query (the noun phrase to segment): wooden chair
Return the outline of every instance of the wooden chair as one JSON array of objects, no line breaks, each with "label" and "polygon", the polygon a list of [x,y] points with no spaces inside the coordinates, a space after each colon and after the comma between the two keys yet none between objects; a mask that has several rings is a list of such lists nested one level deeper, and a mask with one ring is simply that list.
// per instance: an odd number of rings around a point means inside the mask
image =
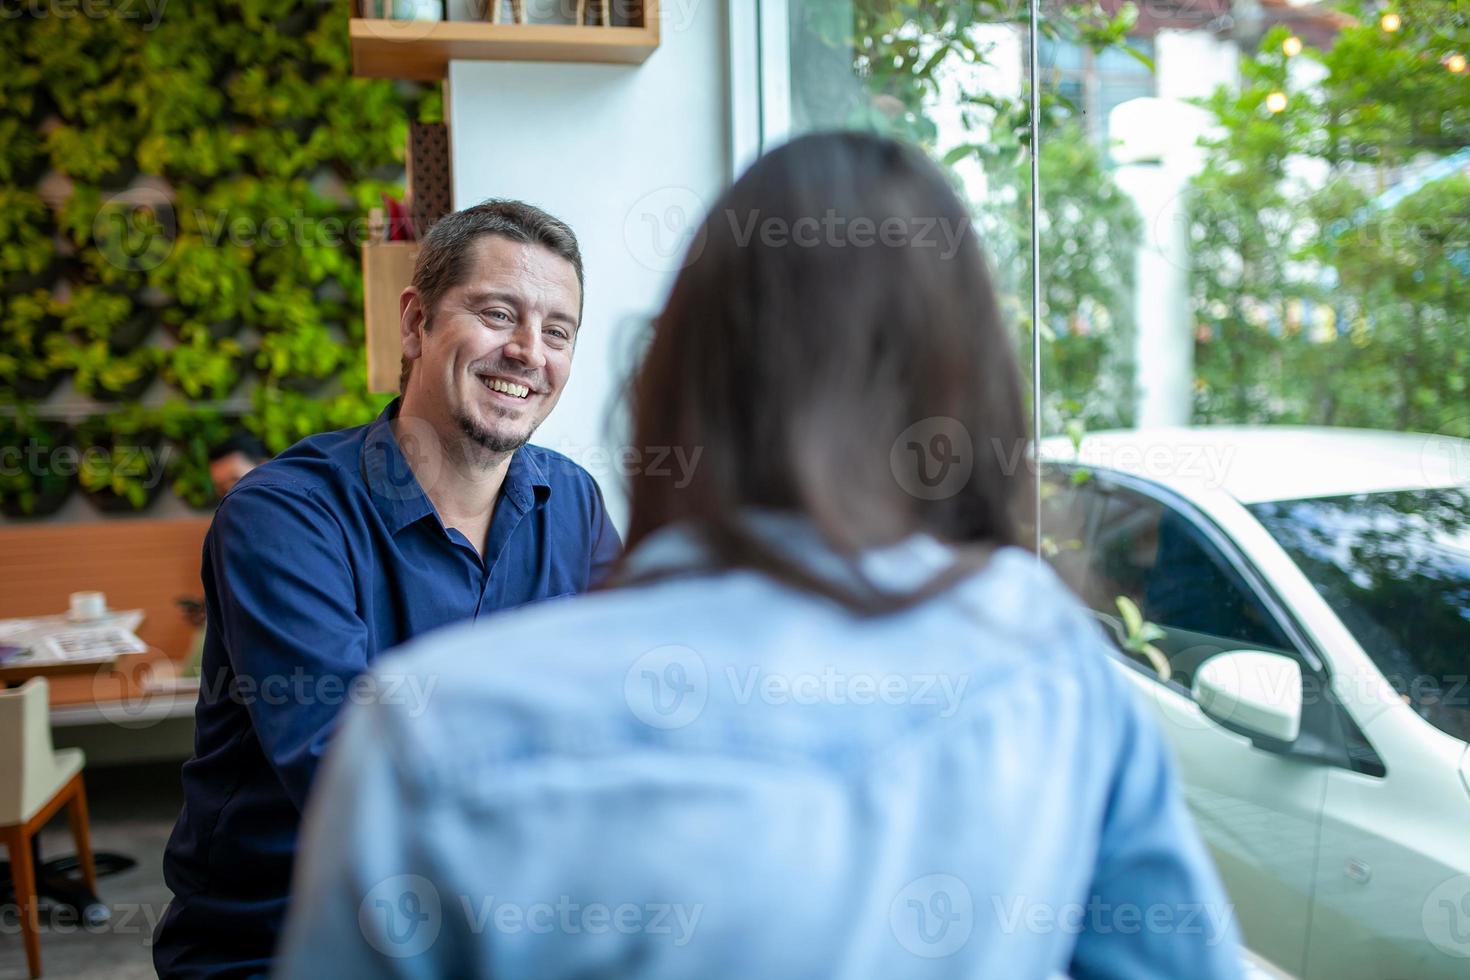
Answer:
[{"label": "wooden chair", "polygon": [[94,895],[97,891],[82,770],[86,759],[80,749],[54,750],[51,737],[47,680],[35,677],[16,690],[0,691],[0,837],[8,851],[28,966],[33,978],[41,976],[39,923],[32,839],[65,804],[85,883]]}]

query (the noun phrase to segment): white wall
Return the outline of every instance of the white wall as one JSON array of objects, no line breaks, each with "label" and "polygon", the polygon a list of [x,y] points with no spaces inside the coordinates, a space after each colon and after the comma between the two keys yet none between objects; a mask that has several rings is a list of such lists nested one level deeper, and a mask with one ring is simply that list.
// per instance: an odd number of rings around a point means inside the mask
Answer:
[{"label": "white wall", "polygon": [[724,2],[664,0],[661,6],[661,45],[641,66],[452,61],[448,72],[455,207],[465,207],[491,197],[521,198],[567,221],[578,235],[586,268],[586,304],[570,381],[559,404],[533,441],[571,456],[599,479],[615,521],[623,527],[627,507],[616,451],[621,442],[609,422],[649,317],[659,308],[681,259],[689,228],[730,181],[727,9]]}]

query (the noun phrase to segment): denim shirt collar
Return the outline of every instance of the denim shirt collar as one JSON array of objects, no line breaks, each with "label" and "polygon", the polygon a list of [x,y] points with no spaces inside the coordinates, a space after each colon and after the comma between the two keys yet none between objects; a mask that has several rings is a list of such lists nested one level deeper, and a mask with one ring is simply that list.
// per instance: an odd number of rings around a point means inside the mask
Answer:
[{"label": "denim shirt collar", "polygon": [[[740,520],[758,537],[815,574],[838,583],[860,587],[850,562],[834,551],[808,517],[785,512],[753,509],[743,512]],[[915,533],[899,543],[863,552],[856,565],[867,582],[887,591],[906,592],[920,587],[955,561],[954,550],[928,533]],[[626,572],[632,578],[696,572],[714,567],[713,557],[694,527],[685,523],[662,528],[650,536],[626,559]]]},{"label": "denim shirt collar", "polygon": [[[361,471],[375,505],[393,533],[437,512],[424,491],[402,451],[394,434],[392,423],[401,408],[401,398],[395,398],[366,429],[361,452]],[[534,503],[544,502],[550,496],[551,484],[542,466],[525,446],[513,453],[501,491],[518,513],[530,511]]]}]

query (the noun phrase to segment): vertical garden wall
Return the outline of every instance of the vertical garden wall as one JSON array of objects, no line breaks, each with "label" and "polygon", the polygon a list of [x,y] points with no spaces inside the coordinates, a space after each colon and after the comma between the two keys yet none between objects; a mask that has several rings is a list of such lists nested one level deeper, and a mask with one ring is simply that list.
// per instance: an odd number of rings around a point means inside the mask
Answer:
[{"label": "vertical garden wall", "polygon": [[351,77],[346,24],[351,0],[114,0],[8,9],[0,33],[0,393],[0,507],[8,517],[43,517],[79,489],[105,512],[142,510],[168,492],[199,508],[211,504],[207,448],[235,427],[250,428],[275,452],[311,432],[367,421],[386,399],[367,394],[362,353],[360,245],[367,233],[365,214],[385,193],[400,194],[407,120],[439,118],[438,90]]}]

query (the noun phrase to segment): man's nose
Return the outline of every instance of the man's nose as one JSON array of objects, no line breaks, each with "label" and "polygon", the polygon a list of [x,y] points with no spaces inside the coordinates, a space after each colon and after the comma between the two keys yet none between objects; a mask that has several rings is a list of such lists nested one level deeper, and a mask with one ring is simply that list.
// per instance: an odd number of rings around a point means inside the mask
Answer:
[{"label": "man's nose", "polygon": [[514,333],[503,349],[504,356],[519,363],[529,370],[540,370],[546,362],[545,351],[539,327],[533,324],[523,324]]}]

